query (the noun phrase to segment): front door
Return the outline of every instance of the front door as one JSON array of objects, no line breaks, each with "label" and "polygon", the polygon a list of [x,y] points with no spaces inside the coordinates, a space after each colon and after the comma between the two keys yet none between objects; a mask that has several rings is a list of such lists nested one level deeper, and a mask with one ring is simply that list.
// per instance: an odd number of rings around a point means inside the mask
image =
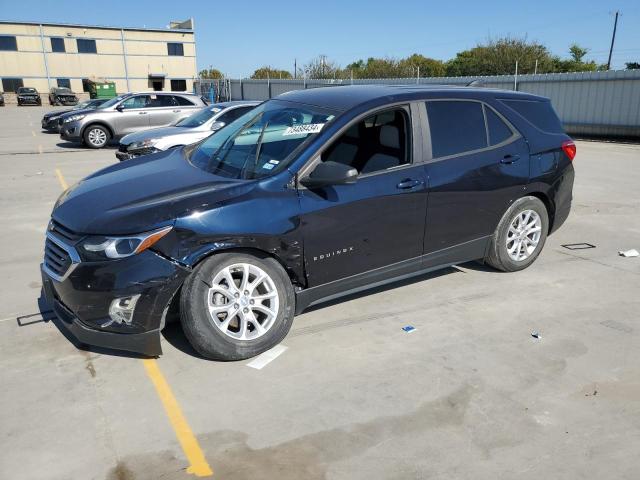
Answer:
[{"label": "front door", "polygon": [[315,190],[301,189],[300,194],[302,228],[304,243],[304,252],[308,286],[312,287],[413,259],[418,266],[422,254],[427,195],[424,165],[413,163],[415,150],[412,132],[411,111],[408,106],[378,112],[354,124],[321,154],[321,161],[332,161],[350,165],[358,170],[359,176],[355,184],[326,187]]},{"label": "front door", "polygon": [[120,105],[122,108],[120,112],[116,110],[113,114],[117,132],[120,137],[130,133],[143,129],[149,128],[149,123],[148,106],[150,99],[149,95],[135,95],[125,99]]},{"label": "front door", "polygon": [[[445,256],[463,261],[483,256],[486,243],[495,230],[499,220],[514,200],[521,197],[529,176],[529,150],[526,142],[508,122],[489,106],[477,101],[455,100],[434,100],[426,103],[426,107],[433,159],[425,166],[429,180],[429,205],[426,226],[424,251],[428,262],[430,254],[455,247],[461,255]],[[443,255],[437,254],[434,258],[439,262]]]}]

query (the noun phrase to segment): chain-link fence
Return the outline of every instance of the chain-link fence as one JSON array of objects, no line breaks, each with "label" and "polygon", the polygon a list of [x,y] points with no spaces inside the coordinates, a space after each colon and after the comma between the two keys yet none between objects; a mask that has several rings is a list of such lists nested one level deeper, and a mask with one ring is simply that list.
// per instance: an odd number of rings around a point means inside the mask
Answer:
[{"label": "chain-link fence", "polygon": [[338,79],[316,80],[305,79],[283,80],[226,79],[222,80],[200,80],[195,83],[196,91],[211,101],[240,100],[266,100],[292,90],[332,86],[340,86],[356,84],[426,85],[433,84],[465,86],[475,81],[484,87],[521,91],[544,96],[550,98],[568,133],[587,135],[640,137],[640,70],[526,75],[516,76],[512,75],[477,77],[450,77],[342,80]]}]

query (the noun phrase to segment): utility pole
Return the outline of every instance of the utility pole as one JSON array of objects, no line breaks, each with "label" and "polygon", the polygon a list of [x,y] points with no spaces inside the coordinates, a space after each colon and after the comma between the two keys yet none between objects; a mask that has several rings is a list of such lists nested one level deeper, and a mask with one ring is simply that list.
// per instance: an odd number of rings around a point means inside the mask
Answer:
[{"label": "utility pole", "polygon": [[537,74],[538,60],[539,59],[536,59],[535,64],[534,70],[534,74]]},{"label": "utility pole", "polygon": [[293,76],[295,80],[297,77],[297,59],[294,59],[294,76]]},{"label": "utility pole", "polygon": [[611,43],[610,50],[607,63],[607,70],[610,70],[611,59],[614,46],[615,39],[619,14],[619,11],[616,11],[615,14],[614,26],[613,31]]},{"label": "utility pole", "polygon": [[514,91],[517,91],[517,85],[518,67],[518,62],[516,59],[515,66],[514,83]]}]

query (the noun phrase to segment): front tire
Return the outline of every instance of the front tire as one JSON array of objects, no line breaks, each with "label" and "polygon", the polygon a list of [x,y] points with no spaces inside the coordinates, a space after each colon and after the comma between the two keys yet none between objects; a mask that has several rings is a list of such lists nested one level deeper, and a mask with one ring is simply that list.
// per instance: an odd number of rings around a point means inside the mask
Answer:
[{"label": "front tire", "polygon": [[197,352],[206,358],[225,361],[242,360],[255,356],[277,345],[287,334],[292,324],[295,310],[295,297],[292,284],[283,267],[274,259],[267,256],[257,256],[234,252],[213,255],[200,264],[186,281],[182,289],[180,303],[182,327],[188,340]]},{"label": "front tire", "polygon": [[532,196],[527,196],[516,200],[502,217],[491,240],[489,252],[485,259],[486,263],[499,270],[506,272],[511,272],[521,270],[532,264],[540,254],[545,243],[549,227],[549,219],[546,207],[540,199]]},{"label": "front tire", "polygon": [[91,125],[86,128],[83,137],[85,144],[91,148],[96,149],[102,148],[106,146],[109,141],[111,137],[110,132],[104,127],[100,125]]}]

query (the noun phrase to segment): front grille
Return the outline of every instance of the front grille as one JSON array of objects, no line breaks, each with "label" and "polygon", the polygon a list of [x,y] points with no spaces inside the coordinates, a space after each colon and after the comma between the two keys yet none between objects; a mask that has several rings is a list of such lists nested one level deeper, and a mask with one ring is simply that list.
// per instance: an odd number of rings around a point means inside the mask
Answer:
[{"label": "front grille", "polygon": [[64,277],[73,263],[69,253],[54,242],[49,238],[47,238],[45,244],[45,255],[44,262],[46,267],[53,273],[60,278]]},{"label": "front grille", "polygon": [[55,235],[60,238],[67,243],[74,244],[83,237],[83,235],[76,233],[60,224],[60,223],[52,219],[49,225],[48,230]]}]

